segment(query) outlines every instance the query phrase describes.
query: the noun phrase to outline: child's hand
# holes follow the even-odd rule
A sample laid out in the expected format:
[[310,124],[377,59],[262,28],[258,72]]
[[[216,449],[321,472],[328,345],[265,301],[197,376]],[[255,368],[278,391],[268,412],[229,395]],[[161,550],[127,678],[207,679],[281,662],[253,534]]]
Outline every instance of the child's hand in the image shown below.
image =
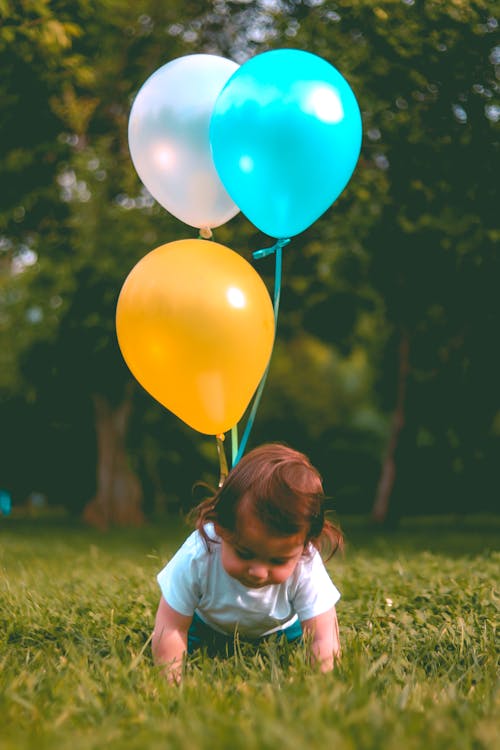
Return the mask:
[[312,658],[315,663],[319,663],[322,672],[331,671],[334,667],[336,660],[340,659],[340,646],[338,622],[335,607],[322,614],[302,622],[303,631],[306,636],[310,634],[311,640]]
[[181,681],[183,657],[187,650],[187,633],[193,617],[183,615],[170,607],[162,596],[156,616],[155,625],[152,637],[152,647],[153,657],[156,664],[163,667],[162,671],[169,682],[177,684]]

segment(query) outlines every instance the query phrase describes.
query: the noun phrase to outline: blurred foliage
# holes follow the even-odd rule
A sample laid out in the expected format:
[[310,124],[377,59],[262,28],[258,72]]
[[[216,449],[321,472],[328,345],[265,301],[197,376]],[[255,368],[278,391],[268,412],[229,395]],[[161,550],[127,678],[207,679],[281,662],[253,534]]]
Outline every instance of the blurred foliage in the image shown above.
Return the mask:
[[[77,511],[93,492],[96,462],[91,395],[97,391],[118,404],[130,375],[115,344],[114,313],[117,296],[127,273],[144,253],[165,242],[196,234],[152,201],[133,171],[127,144],[127,123],[132,99],[146,78],[162,64],[183,54],[209,52],[242,61],[268,48],[305,48],[331,61],[351,83],[363,111],[364,139],[360,161],[352,180],[334,207],[286,248],[278,340],[250,444],[281,439],[307,451],[320,468],[341,512],[370,508],[396,394],[397,351],[401,335],[409,336],[410,356],[405,425],[398,448],[394,505],[398,513],[471,508],[492,507],[500,487],[495,465],[500,441],[499,358],[493,355],[500,317],[498,292],[499,264],[496,176],[498,172],[498,25],[491,0],[380,0],[305,2],[143,0],[131,5],[120,0],[0,2],[0,57],[1,71],[0,165],[4,181],[0,207],[0,412],[4,442],[0,479],[19,502],[34,488]],[[188,429],[138,388],[129,442],[131,461],[145,482],[147,511],[188,504],[191,484],[197,479],[217,481],[215,442]],[[251,259],[251,251],[270,243],[240,215],[216,232],[217,240]],[[274,264],[268,258],[256,265],[272,290]]]

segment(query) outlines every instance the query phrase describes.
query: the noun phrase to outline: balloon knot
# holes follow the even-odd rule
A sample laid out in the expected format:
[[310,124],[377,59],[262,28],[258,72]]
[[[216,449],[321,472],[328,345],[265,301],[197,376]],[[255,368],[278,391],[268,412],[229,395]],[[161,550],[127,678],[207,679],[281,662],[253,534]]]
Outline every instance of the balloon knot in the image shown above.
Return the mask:
[[211,228],[207,226],[201,226],[199,230],[199,238],[209,240],[213,239],[213,234]]
[[278,239],[276,243],[271,247],[261,249],[253,252],[252,256],[255,260],[263,258],[268,256],[274,253],[279,249],[284,247],[290,243],[290,239]]

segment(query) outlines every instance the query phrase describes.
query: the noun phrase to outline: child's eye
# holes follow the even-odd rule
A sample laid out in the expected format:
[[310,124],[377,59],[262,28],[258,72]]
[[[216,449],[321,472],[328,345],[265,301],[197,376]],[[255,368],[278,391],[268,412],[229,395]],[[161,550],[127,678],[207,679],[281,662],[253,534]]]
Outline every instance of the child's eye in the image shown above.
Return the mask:
[[277,566],[281,566],[287,563],[288,561],[288,559],[276,558],[271,560],[271,564]]
[[253,553],[249,551],[236,549],[236,553],[240,559],[247,560],[252,559],[253,555]]

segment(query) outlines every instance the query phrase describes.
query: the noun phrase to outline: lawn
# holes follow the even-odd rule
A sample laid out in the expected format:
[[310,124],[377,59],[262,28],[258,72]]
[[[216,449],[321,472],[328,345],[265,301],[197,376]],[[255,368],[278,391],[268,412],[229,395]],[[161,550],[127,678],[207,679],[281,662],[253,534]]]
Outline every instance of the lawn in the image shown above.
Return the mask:
[[398,532],[375,532],[361,521],[346,518],[347,549],[327,565],[343,595],[338,607],[344,658],[335,672],[324,676],[309,668],[303,647],[291,649],[274,645],[256,654],[240,654],[228,661],[193,659],[180,689],[166,684],[151,662],[149,641],[159,594],[154,576],[187,532],[179,519],[163,520],[137,531],[114,531],[106,536],[65,522],[0,521],[0,750],[105,748],[195,750],[199,748],[244,750],[314,748],[341,750],[455,750],[500,748],[498,661],[495,627],[498,617],[498,590],[500,517],[426,520],[404,522]]

